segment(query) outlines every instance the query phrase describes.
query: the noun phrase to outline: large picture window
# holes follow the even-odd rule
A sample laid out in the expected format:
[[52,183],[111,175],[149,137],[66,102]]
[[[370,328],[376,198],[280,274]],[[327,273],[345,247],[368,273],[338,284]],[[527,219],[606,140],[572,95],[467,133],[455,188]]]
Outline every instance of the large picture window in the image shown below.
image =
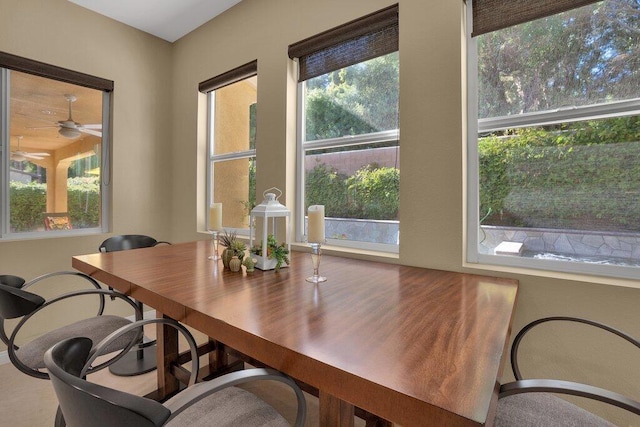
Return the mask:
[[2,200],[0,218],[2,238],[12,239],[53,236],[61,234],[80,234],[106,231],[106,190],[108,186],[108,151],[102,142],[108,140],[109,104],[113,82],[29,60],[0,52],[0,120],[2,124],[0,138],[0,193]]
[[399,107],[398,8],[394,6],[290,46],[290,57],[298,59],[300,72],[298,125],[299,157],[298,240],[303,240],[306,233],[305,213],[310,205],[324,205],[327,243],[336,245],[397,252],[399,239]]
[[[480,31],[475,19],[484,12],[474,10],[473,33],[482,33],[469,40],[470,117],[476,120],[469,125],[469,240],[468,257],[469,261],[636,278],[640,260],[640,73],[640,5],[636,0],[605,0],[559,13],[506,27],[499,25]],[[483,7],[487,1],[479,0],[472,7]]]
[[204,82],[200,86],[200,90],[207,93],[208,99],[209,126],[208,133],[209,160],[208,169],[208,206],[215,202],[223,205],[223,228],[249,233],[249,213],[255,205],[256,137],[257,91],[257,62],[255,61]]

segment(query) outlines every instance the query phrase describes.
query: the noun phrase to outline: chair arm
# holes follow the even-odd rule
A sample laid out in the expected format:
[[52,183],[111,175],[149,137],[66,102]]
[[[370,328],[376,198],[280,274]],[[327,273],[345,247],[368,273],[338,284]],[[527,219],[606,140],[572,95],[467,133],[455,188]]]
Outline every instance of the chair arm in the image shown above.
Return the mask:
[[101,289],[101,287],[97,281],[93,278],[84,273],[76,271],[60,271],[56,272],[53,272],[42,275],[35,278],[25,283],[22,288],[28,287],[40,281],[51,277],[64,275],[68,275],[77,276],[87,280],[97,289]]
[[[21,320],[14,330],[14,334],[27,320],[40,311],[60,301],[79,296],[94,295],[99,295],[103,301],[105,295],[121,299],[130,305],[134,309],[135,315],[142,315],[140,309],[132,299],[126,295],[116,291],[111,291],[100,288],[98,289],[91,289],[74,291],[63,294],[46,301],[42,306],[25,316]],[[103,311],[101,308],[96,315],[102,315]]]
[[[88,358],[82,371],[81,376],[85,375],[89,372],[94,372],[97,370],[102,369],[104,364],[92,368],[92,365],[96,358],[103,354],[105,348],[113,341],[132,330],[139,328],[142,332],[142,327],[149,324],[162,324],[173,327],[182,333],[190,349],[192,360],[192,369],[188,385],[190,386],[196,383],[199,369],[199,357],[197,351],[197,345],[191,333],[181,324],[173,319],[165,318],[156,318],[154,319],[145,319],[134,322],[129,325],[124,326],[110,334],[97,344],[93,346]],[[116,357],[110,360],[109,364],[114,362],[124,355],[124,351]]]
[[529,379],[516,381],[505,384],[500,387],[499,398],[505,397],[517,394],[535,392],[559,393],[587,398],[609,404],[627,410],[640,416],[640,403],[621,394],[597,387],[579,383],[567,381],[546,379]]
[[521,342],[526,333],[536,326],[551,321],[567,321],[581,323],[593,326],[605,330],[618,336],[629,342],[640,349],[640,341],[622,331],[601,323],[591,320],[573,317],[561,316],[555,316],[553,317],[541,318],[530,323],[523,327],[516,336],[512,345],[510,358],[513,372],[516,380],[523,380],[518,363],[518,350]]
[[5,345],[9,346],[9,338],[5,330],[4,319],[0,318],[0,341],[2,341]]
[[188,388],[169,400],[164,405],[171,410],[172,416],[168,419],[170,420],[196,402],[212,394],[228,387],[234,386],[249,382],[260,380],[272,380],[281,382],[287,385],[293,389],[296,395],[298,407],[296,420],[294,425],[298,427],[303,427],[306,416],[306,401],[303,392],[291,378],[276,370],[261,368],[251,369],[233,372],[211,380],[199,383],[192,387]]
[[[102,289],[99,283],[93,278],[84,273],[76,271],[59,271],[45,274],[37,277],[25,283],[21,288],[25,289],[41,281],[52,277],[59,276],[68,275],[72,276],[79,277],[86,280],[96,289]],[[104,295],[100,295],[100,305],[99,314],[103,313],[105,306],[105,302]]]

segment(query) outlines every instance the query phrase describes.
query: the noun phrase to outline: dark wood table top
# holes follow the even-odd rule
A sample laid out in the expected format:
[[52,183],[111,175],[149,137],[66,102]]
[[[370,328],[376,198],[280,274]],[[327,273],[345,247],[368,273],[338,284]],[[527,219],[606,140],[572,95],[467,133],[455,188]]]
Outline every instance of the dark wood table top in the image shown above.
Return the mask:
[[316,286],[304,280],[312,272],[310,254],[295,252],[291,254],[292,265],[277,272],[256,270],[253,274],[235,273],[222,269],[222,264],[206,259],[211,252],[210,240],[129,251],[73,256],[72,266],[127,294],[168,316],[180,321],[266,364],[282,371],[338,399],[402,425],[491,425],[497,399],[497,392],[506,356],[518,285],[516,280],[435,270],[330,256],[322,256],[320,271],[329,280]]

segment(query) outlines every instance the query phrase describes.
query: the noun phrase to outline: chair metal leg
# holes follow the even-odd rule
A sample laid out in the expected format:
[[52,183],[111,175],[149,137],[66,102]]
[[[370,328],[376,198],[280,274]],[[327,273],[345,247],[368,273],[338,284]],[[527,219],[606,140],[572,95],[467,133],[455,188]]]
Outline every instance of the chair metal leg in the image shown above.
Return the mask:
[[[150,340],[144,336],[143,342],[138,345],[136,349],[131,351],[109,367],[109,371],[113,374],[119,376],[135,376],[150,372],[157,368],[156,344],[156,340]],[[136,303],[140,309],[140,313],[143,313],[143,304],[137,300]]]
[[57,427],[66,427],[66,422],[62,413],[60,406],[58,406],[54,422],[54,426]]

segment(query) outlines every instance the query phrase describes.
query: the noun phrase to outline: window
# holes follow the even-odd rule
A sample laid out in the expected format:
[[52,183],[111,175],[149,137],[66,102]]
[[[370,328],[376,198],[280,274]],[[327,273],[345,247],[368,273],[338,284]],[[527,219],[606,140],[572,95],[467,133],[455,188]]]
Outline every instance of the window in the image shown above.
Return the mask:
[[208,104],[209,122],[208,139],[209,153],[207,197],[208,206],[214,202],[223,204],[223,225],[225,229],[245,230],[248,235],[249,223],[249,213],[255,205],[255,182],[256,160],[255,153],[257,97],[257,62],[255,61],[204,82],[200,84],[200,91],[208,93]]
[[303,241],[306,234],[305,213],[310,205],[325,205],[326,242],[335,245],[397,252],[399,239],[399,107],[398,9],[396,5],[290,46],[288,55],[299,60],[299,90],[298,139],[299,143],[298,218],[299,241]]
[[[581,1],[584,6],[542,12],[545,17],[534,16],[504,25],[501,16],[518,16],[518,11],[485,10],[490,0],[476,0],[473,5],[474,38],[469,40],[469,118],[469,166],[468,261],[623,277],[637,277],[640,257],[640,100],[640,5],[636,0]],[[541,11],[555,3],[539,0]],[[517,7],[512,2],[504,7]]]
[[0,235],[4,240],[106,231],[108,174],[108,150],[104,143],[108,141],[110,93],[113,89],[113,82],[0,52],[0,196],[2,200],[0,216]]

